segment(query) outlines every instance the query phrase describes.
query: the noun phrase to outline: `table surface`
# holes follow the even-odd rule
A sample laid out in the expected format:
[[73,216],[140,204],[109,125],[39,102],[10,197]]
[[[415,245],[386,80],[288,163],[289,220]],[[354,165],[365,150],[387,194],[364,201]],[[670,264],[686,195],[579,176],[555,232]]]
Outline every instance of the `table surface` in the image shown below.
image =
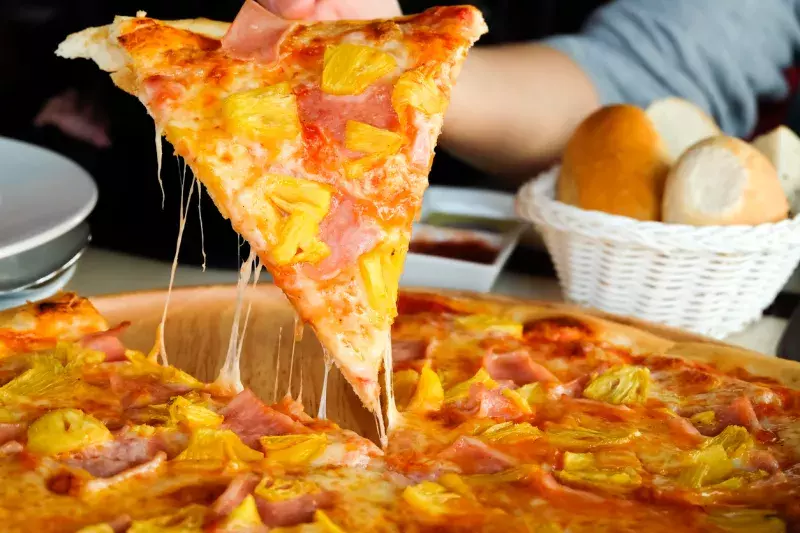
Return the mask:
[[[169,283],[170,267],[168,263],[90,247],[80,261],[76,273],[66,288],[85,296],[92,296],[142,290],[166,289]],[[551,278],[527,275],[503,271],[491,292],[522,298],[561,301],[562,297],[557,281]],[[774,317],[765,317],[745,330],[726,339],[730,343],[775,356],[777,345],[788,321]],[[189,286],[227,284],[235,284],[238,278],[237,272],[230,270],[207,269],[203,271],[200,267],[178,265],[174,286]]]

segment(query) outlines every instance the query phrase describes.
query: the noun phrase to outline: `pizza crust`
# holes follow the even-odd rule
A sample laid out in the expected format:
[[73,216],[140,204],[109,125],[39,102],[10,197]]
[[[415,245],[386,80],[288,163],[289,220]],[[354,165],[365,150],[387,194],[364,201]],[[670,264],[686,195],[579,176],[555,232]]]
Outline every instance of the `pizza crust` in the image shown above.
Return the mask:
[[710,364],[725,372],[742,369],[754,375],[773,379],[789,388],[800,390],[800,363],[766,355],[755,351],[737,347],[699,335],[629,317],[620,317],[604,312],[561,303],[532,300],[528,301],[497,295],[478,294],[469,292],[421,289],[405,289],[403,293],[411,295],[429,296],[451,304],[455,308],[465,311],[480,312],[492,311],[506,315],[511,315],[524,322],[540,319],[564,317],[578,321],[590,327],[599,338],[613,344],[628,348],[634,353],[657,353]]

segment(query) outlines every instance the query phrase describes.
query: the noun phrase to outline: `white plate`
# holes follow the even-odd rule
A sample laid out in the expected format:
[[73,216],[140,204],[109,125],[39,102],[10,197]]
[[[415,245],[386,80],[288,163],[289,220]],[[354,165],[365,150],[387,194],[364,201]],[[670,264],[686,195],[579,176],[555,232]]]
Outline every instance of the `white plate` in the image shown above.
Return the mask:
[[33,145],[6,138],[0,138],[0,259],[14,255],[41,245],[65,233],[87,218],[97,202],[97,189],[90,175],[74,162],[58,154]]
[[36,289],[12,293],[11,295],[4,297],[0,296],[0,310],[8,309],[23,305],[30,301],[36,301],[48,298],[54,295],[63,289],[70,281],[74,275],[78,265],[77,263],[73,263],[70,267],[44,285],[38,286]]

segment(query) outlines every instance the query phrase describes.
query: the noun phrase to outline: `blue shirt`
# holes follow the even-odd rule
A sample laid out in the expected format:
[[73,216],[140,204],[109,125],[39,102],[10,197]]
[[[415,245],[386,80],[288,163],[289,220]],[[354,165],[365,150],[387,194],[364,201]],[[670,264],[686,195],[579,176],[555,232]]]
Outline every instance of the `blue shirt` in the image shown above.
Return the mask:
[[791,65],[800,46],[800,0],[618,0],[594,12],[580,35],[558,36],[545,40],[545,44],[566,53],[586,72],[594,84],[603,105],[626,102],[645,107],[654,100],[671,95],[683,97],[701,106],[715,118],[726,133],[742,137],[749,136],[756,124],[758,104],[762,100],[780,100],[786,97],[789,89],[783,71]]

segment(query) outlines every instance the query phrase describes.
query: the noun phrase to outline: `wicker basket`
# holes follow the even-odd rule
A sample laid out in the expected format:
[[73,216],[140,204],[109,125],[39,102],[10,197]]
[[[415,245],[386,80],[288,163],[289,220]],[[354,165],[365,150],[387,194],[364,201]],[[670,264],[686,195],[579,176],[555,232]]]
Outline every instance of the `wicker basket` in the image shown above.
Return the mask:
[[699,227],[642,221],[569,206],[555,200],[555,185],[559,168],[554,168],[528,183],[517,194],[517,211],[520,216],[533,222],[542,235],[554,263],[565,298],[573,302],[616,314],[644,319],[718,338],[740,331],[760,317],[785,284],[800,260],[800,216],[779,223],[754,226]]

